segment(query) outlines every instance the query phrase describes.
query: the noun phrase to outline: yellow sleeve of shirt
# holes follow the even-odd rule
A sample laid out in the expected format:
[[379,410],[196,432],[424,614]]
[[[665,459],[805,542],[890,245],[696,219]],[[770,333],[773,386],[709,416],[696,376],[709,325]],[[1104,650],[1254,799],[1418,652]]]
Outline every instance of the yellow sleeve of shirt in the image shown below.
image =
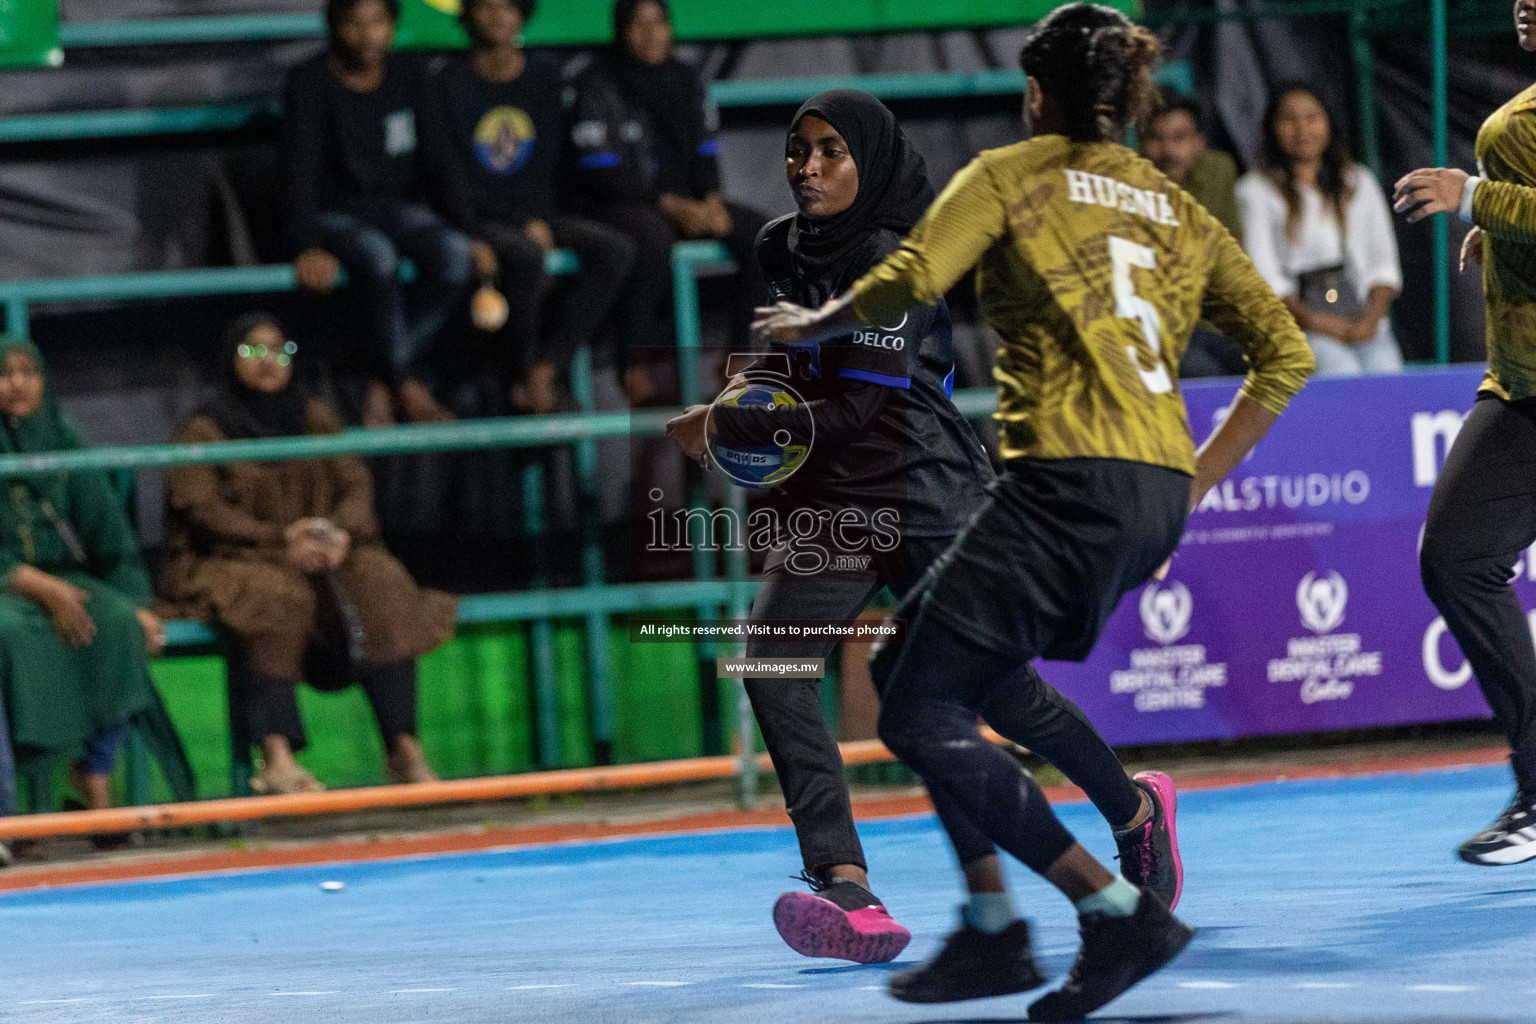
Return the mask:
[[1536,244],[1536,188],[1516,182],[1536,182],[1536,113],[1518,112],[1510,115],[1491,147],[1492,151],[1483,155],[1485,164],[1498,180],[1484,180],[1473,194],[1472,222],[1494,238],[1526,244]]
[[1212,262],[1202,306],[1203,317],[1240,346],[1251,368],[1241,392],[1275,414],[1282,414],[1290,399],[1299,392],[1314,369],[1315,360],[1306,338],[1287,309],[1270,288],[1232,235],[1203,210],[1194,216],[1210,223],[1201,223],[1212,241]]
[[935,304],[1008,229],[1007,203],[984,156],[974,159],[952,179],[897,251],[855,283],[855,310],[864,323],[893,323],[916,303]]

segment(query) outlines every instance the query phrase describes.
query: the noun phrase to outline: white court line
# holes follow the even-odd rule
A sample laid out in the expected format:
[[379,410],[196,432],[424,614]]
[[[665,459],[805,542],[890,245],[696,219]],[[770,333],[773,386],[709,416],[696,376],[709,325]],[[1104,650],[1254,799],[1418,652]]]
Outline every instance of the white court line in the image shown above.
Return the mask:
[[200,994],[178,994],[154,995],[138,997],[147,1000],[187,1000],[208,998],[212,998],[214,994],[208,993]]
[[1208,980],[1179,982],[1177,987],[1189,989],[1216,989],[1223,990],[1244,987],[1239,983]]
[[1443,993],[1462,993],[1476,990],[1477,986],[1449,984],[1421,984],[1407,986],[1407,991]]
[[574,987],[572,984],[525,984],[521,985],[506,986],[506,991],[519,991],[549,989],[558,989]]
[[408,988],[406,989],[393,990],[388,993],[392,995],[399,994],[436,993],[451,992],[457,990],[453,988]]
[[634,981],[619,983],[625,986],[632,987],[675,987],[688,986],[695,983],[683,981]]
[[808,987],[804,984],[761,983],[748,983],[739,986],[743,988],[758,989],[799,989]]
[[1293,985],[1293,988],[1300,989],[1313,989],[1322,990],[1347,989],[1357,987],[1354,983],[1328,982],[1300,982]]
[[280,997],[311,997],[338,994],[338,990],[324,990],[322,991],[306,991],[276,992],[270,993],[271,996]]
[[47,1005],[70,1004],[81,1003],[95,1001],[100,1001],[100,997],[73,997],[73,998],[39,999],[20,1001],[15,1005]]
[[885,991],[888,986],[880,985],[867,985],[866,986],[862,986],[857,990],[864,991]]

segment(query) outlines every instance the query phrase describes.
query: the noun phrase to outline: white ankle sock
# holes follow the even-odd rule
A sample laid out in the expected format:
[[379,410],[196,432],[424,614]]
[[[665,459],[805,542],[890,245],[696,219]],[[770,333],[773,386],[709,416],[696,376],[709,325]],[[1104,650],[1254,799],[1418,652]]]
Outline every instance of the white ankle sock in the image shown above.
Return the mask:
[[1129,917],[1134,914],[1141,898],[1141,891],[1118,874],[1107,887],[1099,892],[1073,903],[1080,917],[1087,917],[1096,915],[1110,917]]
[[997,934],[1005,930],[1016,918],[1016,913],[1009,894],[1005,893],[972,893],[962,912],[966,924],[986,934]]

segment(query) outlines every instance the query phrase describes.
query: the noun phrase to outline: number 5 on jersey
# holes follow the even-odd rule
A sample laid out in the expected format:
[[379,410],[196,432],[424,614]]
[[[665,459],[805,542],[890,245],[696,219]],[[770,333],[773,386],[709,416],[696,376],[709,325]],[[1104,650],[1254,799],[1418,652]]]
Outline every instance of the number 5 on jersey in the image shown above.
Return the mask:
[[1118,317],[1140,321],[1143,336],[1153,355],[1155,368],[1150,370],[1143,366],[1136,346],[1130,344],[1124,349],[1147,389],[1156,395],[1172,391],[1173,384],[1166,366],[1161,361],[1160,317],[1155,305],[1136,293],[1131,268],[1156,269],[1156,255],[1153,249],[1115,236],[1108,236],[1108,243],[1112,266],[1113,286]]

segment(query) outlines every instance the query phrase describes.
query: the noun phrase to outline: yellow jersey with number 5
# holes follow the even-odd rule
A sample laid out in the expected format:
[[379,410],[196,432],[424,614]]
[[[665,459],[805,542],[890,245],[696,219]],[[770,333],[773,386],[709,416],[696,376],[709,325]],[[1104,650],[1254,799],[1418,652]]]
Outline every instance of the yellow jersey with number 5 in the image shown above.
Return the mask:
[[932,303],[974,266],[982,314],[1003,340],[996,365],[1003,458],[1119,458],[1194,473],[1194,447],[1178,383],[1178,366],[1195,324],[1205,318],[1241,346],[1251,367],[1242,391],[1277,414],[1301,388],[1314,366],[1304,335],[1224,226],[1144,159],[1119,144],[1073,142],[1060,135],[1048,135],[980,155],[954,178],[899,249],[855,285],[855,309],[866,322],[886,322],[918,301]]

